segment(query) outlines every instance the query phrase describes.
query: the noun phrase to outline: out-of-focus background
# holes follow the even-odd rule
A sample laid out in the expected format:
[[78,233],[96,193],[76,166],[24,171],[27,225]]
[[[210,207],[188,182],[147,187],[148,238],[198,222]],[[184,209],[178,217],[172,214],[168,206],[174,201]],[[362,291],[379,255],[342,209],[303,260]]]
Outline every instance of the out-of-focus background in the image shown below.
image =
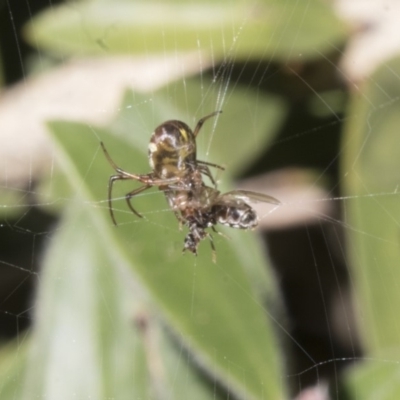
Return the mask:
[[[400,304],[400,202],[400,152],[398,128],[400,124],[400,5],[394,0],[280,1],[276,0],[164,1],[155,2],[132,0],[21,1],[1,0],[0,7],[0,399],[8,399],[346,399],[399,399],[400,330],[397,323]],[[213,234],[217,258],[214,264],[208,239],[200,243],[198,257],[181,253],[187,228],[182,229],[160,191],[153,187],[133,199],[134,207],[145,217],[140,219],[128,209],[124,196],[141,184],[134,181],[115,183],[112,205],[119,227],[110,220],[107,188],[109,176],[115,174],[99,146],[102,140],[116,165],[136,175],[151,172],[146,155],[153,129],[168,119],[180,119],[193,128],[199,119],[219,109],[224,112],[205,123],[197,139],[198,159],[225,166],[224,172],[211,168],[221,192],[238,188],[260,192],[278,198],[282,204],[251,203],[261,220],[255,233],[216,226],[223,235]]]

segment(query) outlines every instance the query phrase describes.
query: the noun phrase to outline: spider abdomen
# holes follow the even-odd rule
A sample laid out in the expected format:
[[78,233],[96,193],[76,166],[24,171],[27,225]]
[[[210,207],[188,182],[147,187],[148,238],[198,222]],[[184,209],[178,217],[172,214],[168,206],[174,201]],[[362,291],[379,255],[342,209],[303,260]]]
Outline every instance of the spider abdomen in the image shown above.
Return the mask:
[[149,164],[158,178],[167,179],[178,177],[182,177],[193,171],[196,165],[196,145],[195,138],[191,129],[183,122],[176,120],[169,120],[157,127],[151,137],[148,149]]

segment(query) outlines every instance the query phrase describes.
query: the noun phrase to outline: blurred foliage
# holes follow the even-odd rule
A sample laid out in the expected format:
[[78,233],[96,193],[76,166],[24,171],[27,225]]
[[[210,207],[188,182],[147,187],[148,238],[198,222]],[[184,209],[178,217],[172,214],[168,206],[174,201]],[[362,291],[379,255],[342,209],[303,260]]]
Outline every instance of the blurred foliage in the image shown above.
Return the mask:
[[117,0],[119,1],[93,1],[69,2],[59,7],[51,7],[33,20],[27,27],[26,36],[30,42],[59,56],[82,54],[105,54],[114,53],[141,54],[192,51],[203,51],[209,55],[211,50],[213,59],[218,62],[227,58],[238,60],[258,59],[263,58],[285,60],[289,58],[314,58],[318,51],[324,52],[334,44],[344,41],[346,31],[344,25],[336,18],[327,4],[318,0],[303,2],[292,0],[283,2],[276,0],[253,1],[243,0],[230,1],[226,0],[203,2],[190,2],[180,1],[158,2]]
[[397,319],[400,306],[400,294],[398,287],[400,276],[399,218],[400,214],[399,189],[400,181],[400,152],[398,128],[400,123],[399,103],[400,85],[400,57],[386,64],[373,74],[370,80],[364,84],[362,91],[353,97],[343,143],[344,155],[342,169],[345,193],[349,198],[345,203],[347,222],[352,228],[347,233],[352,266],[354,270],[354,300],[358,313],[358,321],[363,342],[368,360],[355,368],[349,376],[346,383],[353,398],[387,400],[400,398],[400,385],[398,380],[400,347],[400,329],[397,325]]
[[[19,348],[16,367],[4,359],[5,371],[0,370],[7,385],[0,387],[2,398],[18,393],[19,398],[98,398],[228,398],[286,398],[288,390],[282,383],[284,361],[271,322],[282,319],[280,300],[275,281],[259,243],[251,232],[229,231],[229,239],[216,237],[217,265],[211,263],[211,253],[207,243],[201,244],[198,258],[181,254],[184,235],[159,192],[135,198],[135,205],[146,217],[141,221],[127,210],[123,198],[128,186],[123,184],[116,188],[114,206],[119,226],[115,229],[109,218],[106,195],[106,177],[113,173],[98,144],[101,139],[119,166],[143,174],[149,170],[146,154],[149,135],[156,125],[172,116],[194,124],[221,102],[221,87],[204,77],[200,79],[184,80],[152,94],[152,105],[144,108],[146,98],[137,93],[126,92],[119,114],[109,126],[100,128],[69,121],[54,121],[49,126],[56,145],[56,157],[68,181],[55,175],[40,185],[46,192],[45,206],[63,212],[62,220],[47,249],[36,299],[35,324],[26,348]],[[27,39],[41,50],[61,57],[119,53],[142,54],[200,50],[218,61],[226,59],[286,59],[293,57],[311,58],[330,43],[339,43],[344,37],[343,27],[324,3],[314,0],[305,7],[299,4],[282,6],[280,2],[159,3],[137,2],[88,2],[82,1],[49,8],[29,23],[25,31]],[[287,105],[279,98],[252,90],[228,85],[223,104],[223,114],[206,124],[198,141],[199,158],[228,165],[223,187],[231,186],[229,178],[244,171],[275,137],[287,112]],[[204,86],[208,88],[206,104],[198,104],[204,98]],[[154,7],[163,18],[156,18]]]

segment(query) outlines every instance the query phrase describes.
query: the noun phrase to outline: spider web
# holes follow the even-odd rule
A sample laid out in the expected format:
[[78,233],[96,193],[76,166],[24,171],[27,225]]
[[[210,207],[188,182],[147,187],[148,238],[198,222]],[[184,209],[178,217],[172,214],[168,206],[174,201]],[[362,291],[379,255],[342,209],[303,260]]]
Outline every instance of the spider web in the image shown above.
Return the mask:
[[[276,333],[282,337],[289,366],[282,377],[299,396],[307,396],[307,387],[314,386],[321,398],[328,398],[324,385],[328,381],[333,389],[332,398],[340,398],[340,374],[344,366],[361,360],[376,366],[399,363],[399,357],[386,355],[368,357],[361,341],[367,334],[359,332],[360,326],[354,302],[359,308],[358,281],[363,275],[353,271],[349,253],[354,252],[361,259],[358,248],[350,249],[344,237],[368,238],[373,242],[387,243],[390,248],[398,248],[398,243],[384,232],[384,226],[373,228],[357,223],[351,214],[363,211],[366,198],[397,227],[398,217],[390,202],[397,199],[397,185],[389,189],[383,184],[389,177],[382,177],[380,184],[373,184],[358,172],[357,165],[365,160],[376,145],[382,151],[385,164],[385,151],[391,150],[375,140],[375,131],[397,105],[399,96],[396,64],[379,60],[384,72],[371,76],[372,67],[356,76],[351,68],[345,69],[339,61],[357,60],[352,48],[342,49],[337,42],[326,42],[324,50],[317,48],[303,65],[300,54],[294,62],[290,51],[278,61],[240,61],[237,43],[251,23],[244,17],[240,25],[232,28],[235,33],[233,43],[226,43],[225,57],[221,62],[203,57],[201,42],[196,53],[180,59],[166,55],[158,59],[148,55],[142,67],[128,59],[93,60],[64,65],[48,81],[37,79],[26,93],[30,77],[16,9],[7,1],[2,8],[3,18],[11,27],[11,37],[7,42],[17,56],[17,66],[21,73],[19,86],[4,95],[5,99],[24,98],[33,111],[27,113],[27,121],[35,114],[51,119],[58,115],[65,119],[85,121],[97,141],[104,137],[96,127],[109,123],[119,109],[121,118],[114,121],[115,132],[120,132],[128,126],[137,128],[123,113],[134,108],[141,128],[149,133],[132,139],[137,147],[147,148],[148,137],[158,122],[146,118],[155,114],[154,105],[159,99],[159,88],[164,84],[162,96],[171,99],[161,114],[167,116],[180,105],[173,78],[187,95],[186,123],[193,127],[197,119],[214,110],[224,110],[223,115],[207,123],[199,137],[198,146],[205,161],[220,163],[212,151],[230,142],[229,133],[223,133],[220,128],[237,92],[257,92],[256,104],[261,106],[263,93],[267,92],[277,103],[284,99],[285,109],[267,141],[254,134],[261,113],[247,110],[246,121],[250,133],[243,134],[243,141],[255,142],[252,158],[244,157],[240,165],[228,158],[222,160],[227,173],[218,176],[219,188],[224,191],[230,184],[229,177],[232,170],[240,188],[265,192],[281,200],[279,208],[260,203],[254,204],[260,218],[260,233],[266,245],[286,311],[282,316],[261,303],[255,295],[247,293],[267,315]],[[30,137],[9,141],[12,130],[4,123],[4,133],[3,190],[2,252],[0,259],[3,278],[0,307],[2,337],[23,343],[27,327],[32,325],[35,287],[42,281],[40,267],[48,245],[59,228],[59,205],[40,196],[45,189],[37,182],[46,181],[53,192],[64,186],[56,165],[58,161],[48,141],[34,125]],[[66,69],[83,77],[96,75],[95,67],[101,64],[100,75],[113,77],[100,88],[109,97],[99,105],[100,92],[92,86],[80,107],[67,107],[83,94],[77,82],[66,79],[63,90],[71,90],[72,96],[58,108],[55,99],[34,106],[39,91],[45,99],[48,89],[64,78]],[[158,216],[171,213],[166,205],[155,209],[145,208],[146,223],[151,229],[178,232],[178,228],[159,221]],[[358,97],[371,107],[364,124],[366,134],[361,138],[342,139],[350,129],[357,130],[357,116],[364,117],[363,106],[354,105],[349,97]],[[144,72],[140,77],[128,75],[128,81],[146,93],[120,103],[127,80],[115,72],[119,68],[128,72],[130,68]],[[186,263],[193,268],[191,293],[192,301],[191,309],[195,308],[200,277],[196,259],[185,255]],[[272,32],[267,48],[273,48],[270,59],[276,60],[274,56],[290,27],[289,19],[286,30]],[[342,166],[346,157],[352,157],[346,165],[356,170],[357,185],[364,188],[363,194],[354,194],[346,176],[352,171]],[[5,103],[2,113],[7,121],[18,121],[26,132],[31,131],[20,121],[21,108],[10,112],[10,101]],[[388,286],[387,308],[396,306],[390,295],[398,285],[382,272],[378,276]],[[199,97],[190,98],[191,73],[199,72]],[[100,37],[87,37],[106,52],[109,32]],[[140,204],[163,195],[155,190],[140,194]],[[290,41],[294,52],[304,26],[301,22]],[[115,209],[122,213],[124,186],[114,199]],[[67,191],[58,197],[70,204],[83,202]],[[376,333],[370,333],[373,337],[367,340],[370,349],[385,340]],[[215,235],[217,251],[225,252],[224,242],[229,239]],[[88,180],[91,166],[99,156],[98,148],[87,162]],[[312,7],[311,2],[300,9],[304,22]],[[25,10],[30,20],[34,16],[33,3],[28,1]],[[48,62],[46,54],[38,53],[34,65]],[[238,293],[248,289],[242,282],[233,281]],[[90,206],[107,208],[106,197]],[[181,243],[171,242],[171,252],[180,252]],[[138,223],[134,215],[126,228],[134,229]],[[223,230],[223,234],[235,236],[247,233]],[[133,162],[130,171],[147,167]],[[11,82],[18,80],[5,70],[4,75]],[[198,251],[209,254],[205,241]],[[189,354],[182,350],[182,357],[194,362]],[[387,75],[395,84],[384,84]],[[5,60],[7,53],[3,39],[2,46]],[[183,69],[175,76],[177,63]],[[111,155],[118,165],[119,155]],[[335,77],[341,71],[343,81]],[[349,150],[359,140],[355,151]],[[382,165],[373,164],[378,172]],[[106,186],[107,175],[101,178]]]

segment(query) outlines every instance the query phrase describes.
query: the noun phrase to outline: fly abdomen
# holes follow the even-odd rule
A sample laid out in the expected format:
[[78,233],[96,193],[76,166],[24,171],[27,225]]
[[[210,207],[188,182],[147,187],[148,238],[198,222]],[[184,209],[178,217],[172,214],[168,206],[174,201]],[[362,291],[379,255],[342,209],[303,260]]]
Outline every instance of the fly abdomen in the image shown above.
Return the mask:
[[216,217],[216,221],[221,224],[226,225],[230,227],[242,229],[252,229],[258,225],[258,219],[256,213],[247,203],[243,203],[236,206],[226,206],[221,204],[213,206],[213,212]]

